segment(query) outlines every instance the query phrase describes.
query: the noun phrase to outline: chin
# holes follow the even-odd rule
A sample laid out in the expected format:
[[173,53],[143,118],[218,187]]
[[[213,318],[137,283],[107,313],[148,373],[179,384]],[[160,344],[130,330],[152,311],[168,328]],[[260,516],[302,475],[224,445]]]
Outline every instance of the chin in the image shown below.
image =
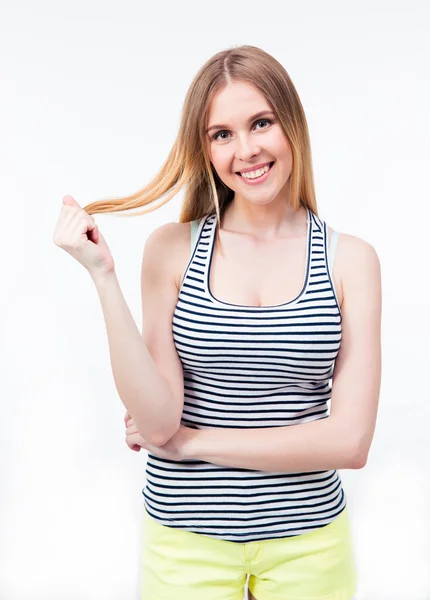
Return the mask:
[[256,206],[263,206],[271,204],[275,199],[276,199],[277,195],[272,195],[264,197],[260,197],[262,196],[256,198],[251,196],[250,197],[243,195],[242,194],[242,198],[247,202]]

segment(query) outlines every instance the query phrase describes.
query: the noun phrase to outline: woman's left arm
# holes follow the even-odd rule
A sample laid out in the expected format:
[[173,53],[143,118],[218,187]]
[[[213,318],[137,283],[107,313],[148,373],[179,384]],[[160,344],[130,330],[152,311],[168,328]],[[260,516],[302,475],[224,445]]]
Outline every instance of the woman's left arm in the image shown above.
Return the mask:
[[181,438],[182,458],[202,460],[220,465],[257,470],[277,472],[304,472],[321,470],[362,468],[366,463],[375,429],[379,399],[381,376],[381,276],[379,259],[373,247],[358,237],[340,234],[337,255],[343,290],[342,315],[342,339],[333,374],[330,415],[326,418],[303,424],[271,428],[229,429],[223,428],[199,429],[181,428]]

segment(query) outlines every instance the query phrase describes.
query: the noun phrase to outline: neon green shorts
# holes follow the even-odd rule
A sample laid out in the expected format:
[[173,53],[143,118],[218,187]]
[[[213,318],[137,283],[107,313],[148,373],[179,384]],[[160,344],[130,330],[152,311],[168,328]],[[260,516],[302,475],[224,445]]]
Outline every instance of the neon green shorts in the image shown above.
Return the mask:
[[311,532],[292,537],[248,542],[232,542],[162,525],[153,520],[144,509],[144,538],[142,560],[143,564],[141,600],[243,600],[248,575],[248,588],[256,600],[351,600],[356,590],[357,572],[348,510],[346,506],[341,514],[331,523]]

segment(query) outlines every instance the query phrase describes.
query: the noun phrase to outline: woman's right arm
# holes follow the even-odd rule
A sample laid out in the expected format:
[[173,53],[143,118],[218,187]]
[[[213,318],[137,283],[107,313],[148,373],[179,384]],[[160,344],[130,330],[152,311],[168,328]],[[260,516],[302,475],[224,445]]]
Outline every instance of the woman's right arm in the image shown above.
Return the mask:
[[[172,320],[178,292],[175,281],[178,251],[183,253],[184,244],[190,244],[189,224],[167,223],[151,233],[146,242],[143,255],[141,277],[142,307],[142,335],[138,329],[122,293],[115,271],[99,278],[93,277],[99,296],[103,311],[108,338],[111,363],[116,388],[125,407],[134,420],[139,433],[148,442],[160,446],[167,442],[179,428],[184,402],[184,386],[182,366],[173,341]],[[184,241],[184,224],[189,236]]]

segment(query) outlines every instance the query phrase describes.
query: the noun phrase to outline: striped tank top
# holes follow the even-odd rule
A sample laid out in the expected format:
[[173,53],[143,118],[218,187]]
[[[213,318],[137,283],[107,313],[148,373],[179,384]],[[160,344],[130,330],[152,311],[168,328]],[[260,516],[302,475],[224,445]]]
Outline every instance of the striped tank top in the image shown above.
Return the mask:
[[[174,342],[183,367],[184,383],[184,403],[181,424],[194,428],[257,428],[296,425],[327,417],[334,363],[340,347],[342,318],[333,283],[332,264],[337,237],[334,232],[331,239],[331,263],[327,239],[327,224],[308,209],[306,270],[302,289],[296,298],[280,305],[260,307],[230,304],[216,299],[211,293],[209,279],[217,222],[214,212],[194,223],[196,238],[180,289],[172,320]],[[310,472],[273,472],[223,466],[200,460],[171,461],[148,452],[145,486],[142,491],[146,513],[160,524],[232,542],[246,542],[294,536],[310,532],[331,523],[346,507],[346,497],[338,470],[322,470]]]

